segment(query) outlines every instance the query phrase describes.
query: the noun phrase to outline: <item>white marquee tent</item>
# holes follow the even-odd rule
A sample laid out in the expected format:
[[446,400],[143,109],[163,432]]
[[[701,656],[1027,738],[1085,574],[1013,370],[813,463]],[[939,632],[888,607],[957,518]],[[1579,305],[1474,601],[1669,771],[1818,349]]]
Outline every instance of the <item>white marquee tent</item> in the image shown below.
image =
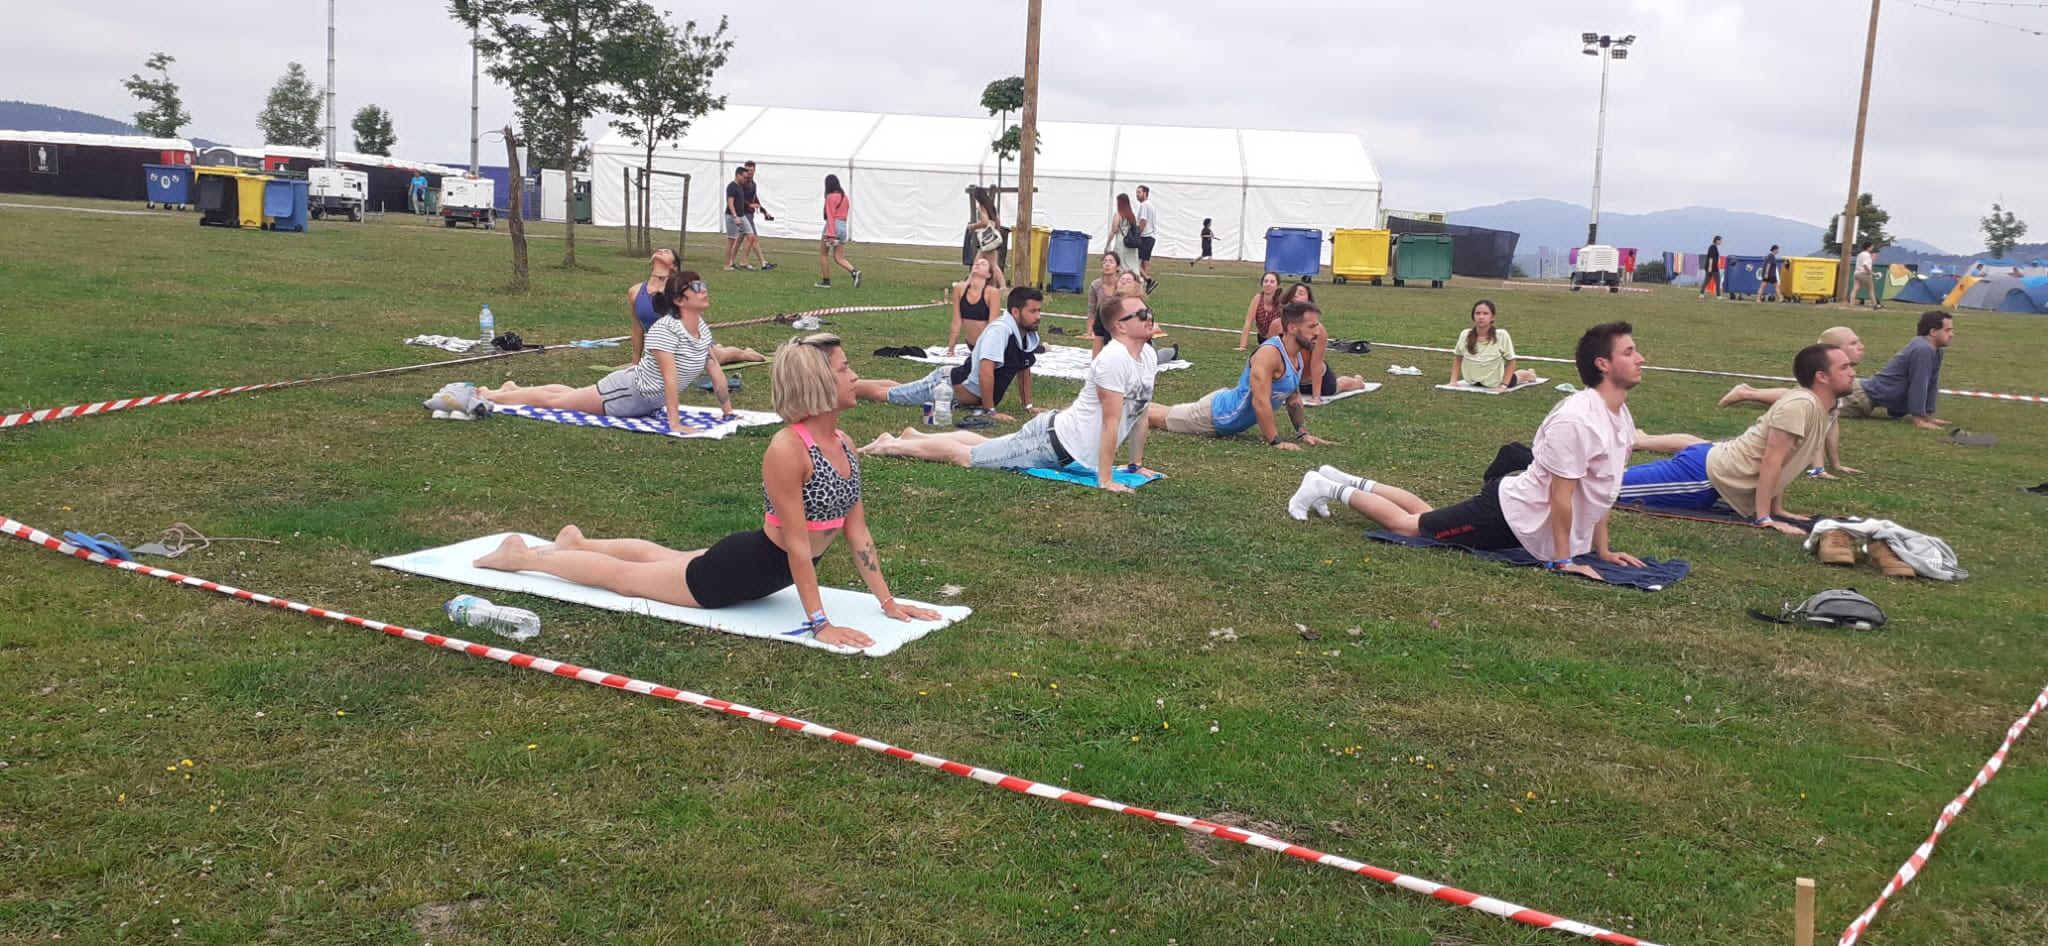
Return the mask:
[[[1381,178],[1356,134],[1058,122],[1041,122],[1033,223],[1091,234],[1091,252],[1103,249],[1115,195],[1147,184],[1158,216],[1160,257],[1198,256],[1201,220],[1213,217],[1218,258],[1262,261],[1269,227],[1342,228],[1375,226],[1380,205]],[[755,106],[732,106],[698,120],[682,140],[657,144],[655,169],[689,175],[688,216],[692,232],[720,231],[725,189],[737,167],[750,159],[758,163],[758,194],[775,221],[756,220],[763,236],[810,239],[821,231],[822,176],[837,173],[852,201],[850,228],[856,240],[938,246],[958,246],[970,216],[965,187],[997,182],[993,119],[935,117]],[[627,179],[646,160],[644,147],[616,133],[592,145],[594,223],[621,227],[629,215]],[[673,224],[681,212],[682,180],[663,175],[652,186],[651,217],[656,227]],[[1014,223],[1014,194],[1003,201],[1003,220]],[[1004,186],[1015,186],[1015,161],[1002,168]]]

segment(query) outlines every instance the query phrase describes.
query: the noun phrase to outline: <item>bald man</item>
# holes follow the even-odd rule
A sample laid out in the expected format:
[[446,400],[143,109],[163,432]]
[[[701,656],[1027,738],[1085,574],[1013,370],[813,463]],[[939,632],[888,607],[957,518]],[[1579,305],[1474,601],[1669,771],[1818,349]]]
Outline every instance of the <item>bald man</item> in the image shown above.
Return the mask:
[[[1767,408],[1797,388],[1760,388],[1738,382],[1719,402],[1719,406],[1726,407],[1746,401],[1764,404]],[[1836,326],[1821,332],[1817,343],[1837,346],[1846,354],[1852,366],[1859,365],[1864,352],[1864,345],[1854,330],[1845,326]],[[1836,478],[1827,470],[1831,468],[1849,474],[1856,474],[1863,471],[1842,464],[1839,453],[1839,425],[1831,420],[1828,426],[1825,443],[1826,465],[1813,468],[1812,474],[1825,478]],[[1853,390],[1860,391],[1863,383],[1858,379]]]

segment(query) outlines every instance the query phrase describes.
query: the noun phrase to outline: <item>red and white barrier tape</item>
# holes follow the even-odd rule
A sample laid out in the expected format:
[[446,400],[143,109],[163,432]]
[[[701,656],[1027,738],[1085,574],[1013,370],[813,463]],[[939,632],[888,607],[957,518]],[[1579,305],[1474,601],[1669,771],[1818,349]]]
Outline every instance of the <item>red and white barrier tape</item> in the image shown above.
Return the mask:
[[1962,793],[1943,808],[1929,837],[1921,843],[1883,888],[1875,901],[1847,926],[1837,946],[1852,946],[1867,929],[1873,919],[1890,896],[1908,884],[1927,863],[1939,838],[1962,811],[1980,787],[1987,783],[2001,768],[2009,750],[2039,711],[2048,706],[2048,688],[2044,688],[2026,712],[2009,727],[2001,744]]
[[688,704],[868,750],[1022,794],[1130,815],[1287,855],[1359,875],[1527,925],[1571,933],[1624,946],[1657,946],[1649,941],[1297,845],[1259,833],[1197,818],[1142,808],[913,751],[788,716],[645,681],[315,607],[129,561],[117,561],[80,548],[0,514],[0,532],[90,562],[375,631],[540,672],[643,695]]
[[[1574,287],[1568,283],[1524,282],[1526,281],[1503,280],[1500,285],[1504,287],[1523,288],[1546,288],[1569,289]],[[1640,293],[1651,293],[1652,289],[1628,286],[1618,287],[1621,292]],[[1579,288],[1591,291],[1602,291],[1608,287],[1600,285],[1588,285]]]
[[[119,399],[26,411],[0,416],[0,429],[191,400],[263,390],[355,379],[473,363],[521,354],[574,347],[567,345],[529,347],[513,351],[499,351],[477,356],[330,376]],[[756,319],[712,324],[716,328],[789,321],[806,316],[820,316],[867,312],[908,311],[945,306],[945,302],[899,306],[854,306],[829,308]],[[606,340],[621,341],[628,336],[618,336]]]
[[[1795,381],[1792,377],[1651,365],[1645,365],[1644,370],[1791,383]],[[1963,390],[1940,389],[1939,394],[2031,403],[2048,403],[2048,396],[1994,393]],[[1369,343],[1375,348],[1418,351],[1446,354],[1455,353],[1452,348],[1379,342]],[[1239,334],[1239,330],[1159,322],[1160,327],[1227,334]],[[1573,359],[1528,355],[1518,355],[1518,360],[1563,364],[1576,364]],[[1044,315],[1060,318],[1082,320],[1086,317],[1049,312]]]

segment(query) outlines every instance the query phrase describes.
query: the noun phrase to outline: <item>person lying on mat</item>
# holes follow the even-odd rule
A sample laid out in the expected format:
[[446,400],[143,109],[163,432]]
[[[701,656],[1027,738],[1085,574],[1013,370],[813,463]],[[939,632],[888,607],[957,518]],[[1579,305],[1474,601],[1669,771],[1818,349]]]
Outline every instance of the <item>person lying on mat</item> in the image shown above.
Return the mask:
[[709,305],[708,288],[697,273],[687,270],[671,273],[663,289],[654,296],[652,305],[661,316],[644,337],[645,354],[632,366],[615,370],[594,385],[581,388],[555,384],[524,388],[509,380],[495,390],[478,390],[479,397],[498,405],[524,405],[584,412],[622,418],[649,416],[664,412],[670,432],[695,432],[695,428],[680,423],[680,393],[695,384],[699,374],[709,372],[723,417],[732,417],[731,399],[723,369],[711,356],[714,341],[704,314]]
[[1470,315],[1472,326],[1461,331],[1453,349],[1453,363],[1449,384],[1462,384],[1495,389],[1533,382],[1537,377],[1533,370],[1517,370],[1515,350],[1510,334],[1496,325],[1494,302],[1482,298],[1474,303]]
[[1837,401],[1851,391],[1855,382],[1854,368],[1844,350],[1829,344],[1813,344],[1799,351],[1792,366],[1801,387],[1778,399],[1753,426],[1731,441],[1690,445],[1670,458],[1627,468],[1619,499],[1669,509],[1708,509],[1719,499],[1753,523],[1803,537],[1805,531],[1781,518],[1805,519],[1784,509],[1783,492],[1819,457]]
[[[1321,404],[1323,397],[1365,388],[1366,382],[1363,375],[1338,376],[1326,363],[1328,341],[1326,332],[1319,330],[1316,338],[1307,349],[1308,361],[1299,390],[1310,404]],[[1299,282],[1287,288],[1282,294],[1282,312],[1288,304],[1300,303],[1315,304],[1313,289],[1307,282]],[[1262,339],[1278,332],[1279,326],[1276,320],[1268,329],[1262,332]]]
[[1124,439],[1131,438],[1129,471],[1149,475],[1143,464],[1147,407],[1153,394],[1157,363],[1157,353],[1146,344],[1154,333],[1153,315],[1140,298],[1121,298],[1108,311],[1112,341],[1091,363],[1080,393],[1069,408],[1037,414],[1015,433],[991,439],[964,430],[929,435],[911,426],[898,435],[883,434],[861,449],[868,456],[902,456],[981,469],[1023,470],[1042,468],[1060,469],[1077,460],[1094,468],[1100,488],[1129,493],[1131,489],[1114,481],[1114,460]]
[[800,628],[824,644],[869,647],[874,639],[857,629],[832,624],[823,609],[815,565],[843,533],[860,573],[886,615],[899,620],[938,620],[938,612],[894,600],[881,571],[876,545],[865,520],[860,463],[848,438],[836,428],[840,413],[856,405],[852,387],[858,380],[835,335],[818,334],[791,339],[778,349],[770,374],[774,408],[791,425],[776,434],[763,454],[762,477],[765,500],[764,527],[727,536],[706,549],[679,551],[639,539],[590,539],[572,524],[562,529],[552,546],[527,547],[519,536],[509,536],[500,548],[473,563],[478,567],[509,571],[534,571],[623,594],[694,608],[716,609],[766,597],[794,585],[807,617]]
[[[1826,464],[1817,464],[1813,469],[1815,475],[1829,479],[1836,479],[1830,469],[1849,474],[1858,474],[1863,471],[1844,465],[1840,455],[1839,408],[1828,426],[1825,443]],[[1719,406],[1726,407],[1746,401],[1760,403],[1768,407],[1787,394],[1799,389],[1795,387],[1777,388],[1761,388],[1738,382],[1719,402]],[[1819,343],[1832,344],[1842,349],[1853,366],[1859,366],[1864,353],[1864,345],[1853,329],[1845,326],[1836,326],[1823,331],[1818,338]],[[1842,402],[1866,397],[1861,394],[1863,382],[1859,379],[1850,393],[1837,401],[1839,406]]]
[[1578,342],[1575,361],[1585,388],[1557,403],[1538,428],[1524,470],[1506,472],[1524,463],[1513,461],[1507,448],[1487,472],[1482,491],[1470,500],[1438,510],[1404,489],[1359,477],[1327,465],[1307,473],[1286,507],[1291,518],[1304,521],[1311,509],[1327,517],[1329,502],[1342,503],[1393,532],[1481,550],[1522,548],[1554,570],[1601,578],[1597,570],[1572,560],[1590,551],[1610,564],[1640,568],[1641,560],[1609,547],[1608,521],[1634,441],[1635,426],[1626,402],[1631,390],[1642,381],[1644,358],[1636,348],[1628,322],[1610,322],[1591,327]]
[[933,388],[950,383],[955,406],[977,408],[1006,423],[1015,418],[996,411],[1013,380],[1017,383],[1026,410],[1033,413],[1040,411],[1031,402],[1031,370],[1040,344],[1037,332],[1042,318],[1043,294],[1035,288],[1019,285],[1008,292],[1007,308],[980,333],[968,360],[959,366],[939,366],[917,381],[860,380],[855,386],[858,399],[911,407],[931,402]]
[[[1312,303],[1296,302],[1285,305],[1278,320],[1279,333],[1262,341],[1248,361],[1235,387],[1213,391],[1196,401],[1177,405],[1151,404],[1146,415],[1150,428],[1201,436],[1230,437],[1255,426],[1274,449],[1300,450],[1300,444],[1322,445],[1331,443],[1308,434],[1300,386],[1309,348],[1321,335],[1321,310]],[[1276,409],[1284,405],[1292,426],[1293,438],[1283,438],[1276,423]]]
[[[655,298],[662,290],[675,268],[676,257],[672,248],[658,248],[650,258],[650,275],[647,280],[635,283],[628,291],[629,309],[633,316],[630,334],[633,361],[619,367],[630,367],[645,356],[645,334],[664,316],[655,306]],[[713,344],[711,358],[721,364],[760,362],[766,359],[754,349]]]

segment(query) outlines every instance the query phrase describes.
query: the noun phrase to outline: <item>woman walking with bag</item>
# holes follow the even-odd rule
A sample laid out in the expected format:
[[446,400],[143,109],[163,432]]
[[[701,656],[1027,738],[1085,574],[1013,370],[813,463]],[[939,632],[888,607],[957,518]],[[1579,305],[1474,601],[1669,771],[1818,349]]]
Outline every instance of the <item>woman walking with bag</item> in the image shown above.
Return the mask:
[[827,174],[824,179],[824,227],[820,247],[820,264],[821,278],[815,288],[831,288],[830,263],[835,262],[849,273],[857,290],[861,284],[861,272],[846,259],[843,245],[850,241],[848,226],[850,203],[836,174]]

